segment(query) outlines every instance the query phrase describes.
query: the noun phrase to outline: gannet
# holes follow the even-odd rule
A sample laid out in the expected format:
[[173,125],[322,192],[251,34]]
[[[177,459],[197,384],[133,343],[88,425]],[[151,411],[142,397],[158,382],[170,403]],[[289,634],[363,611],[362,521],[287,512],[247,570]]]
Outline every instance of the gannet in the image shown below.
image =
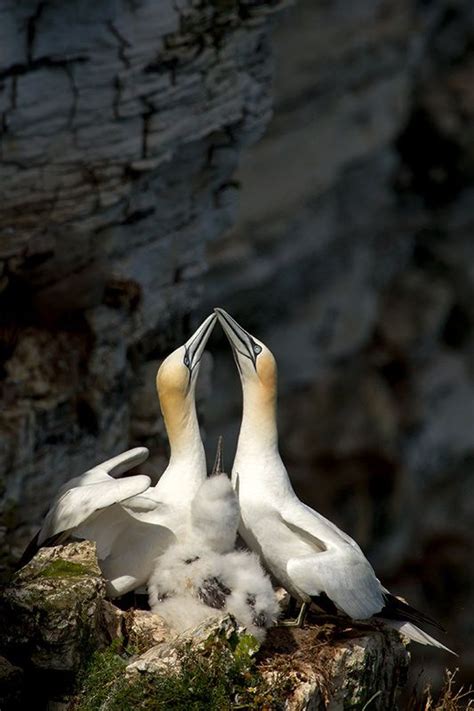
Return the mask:
[[220,469],[220,447],[211,476],[199,488],[192,502],[189,532],[182,540],[171,545],[157,561],[157,566],[148,583],[150,609],[165,619],[172,628],[178,632],[195,627],[208,618],[217,618],[229,612],[252,634],[262,642],[267,628],[273,625],[279,614],[279,606],[269,578],[263,570],[255,553],[234,550],[239,520],[239,510],[236,496],[230,481]]
[[213,313],[199,327],[187,342],[169,355],[160,366],[156,381],[159,400],[170,444],[170,458],[168,466],[156,486],[151,486],[151,479],[144,475],[115,478],[148,457],[148,450],[144,447],[136,448],[117,456],[70,480],[61,489],[52,504],[37,535],[28,547],[22,559],[24,565],[38,547],[59,543],[70,537],[95,541],[100,567],[107,581],[108,596],[117,597],[146,584],[156,560],[187,526],[191,503],[199,487],[206,478],[206,461],[197,418],[195,402],[195,390],[202,354],[217,319]]
[[343,613],[356,620],[377,618],[413,641],[450,650],[417,626],[424,623],[439,625],[390,593],[378,580],[372,567],[355,541],[331,522],[302,502],[297,498],[279,453],[276,417],[277,373],[275,358],[265,344],[247,332],[224,309],[216,308],[216,313],[230,343],[241,380],[243,395],[243,414],[232,474],[232,482],[238,494],[241,517],[240,533],[250,548],[258,553],[267,568],[287,591],[302,604],[297,624],[302,624],[307,605],[313,601],[326,611]]

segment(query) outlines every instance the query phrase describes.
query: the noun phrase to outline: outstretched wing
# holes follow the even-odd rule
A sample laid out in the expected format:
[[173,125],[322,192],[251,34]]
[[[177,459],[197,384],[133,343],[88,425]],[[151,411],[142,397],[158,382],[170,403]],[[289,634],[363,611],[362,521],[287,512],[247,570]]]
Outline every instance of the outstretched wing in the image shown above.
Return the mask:
[[48,539],[64,531],[71,531],[84,522],[94,513],[135,495],[140,494],[148,488],[151,482],[149,477],[140,475],[118,480],[114,480],[72,488],[66,492],[53,504],[44,521],[38,541],[39,545],[43,545]]
[[139,447],[127,451],[104,462],[81,475],[70,480],[62,487],[47,513],[40,530],[27,547],[20,562],[24,566],[41,546],[60,543],[69,535],[71,531],[85,521],[96,512],[116,503],[142,493],[150,486],[151,480],[146,476],[133,476],[122,479],[115,479],[121,474],[146,460],[149,453],[147,448]]
[[131,467],[145,460],[148,455],[147,448],[136,448],[111,459],[71,480],[63,487],[47,514],[40,531],[27,548],[21,562],[25,564],[42,545],[53,545],[64,542],[70,536],[95,541],[101,569],[107,581],[107,591],[112,596],[121,595],[146,583],[156,560],[176,538],[168,523],[173,523],[178,514],[169,506],[156,500],[149,477],[140,475],[117,478]]
[[134,450],[130,450],[86,472],[73,487],[64,492],[53,504],[47,514],[42,526],[38,540],[40,546],[44,544],[48,539],[64,531],[71,531],[89,518],[95,512],[141,493],[150,487],[151,481],[149,477],[142,475],[125,477],[121,479],[112,478],[141,462],[148,456],[148,451],[143,446]]
[[124,473],[144,462],[149,457],[149,450],[145,447],[138,447],[126,451],[107,460],[78,476],[72,478],[59,488],[56,500],[58,500],[62,494],[70,489],[81,486],[97,483],[102,483],[119,477]]

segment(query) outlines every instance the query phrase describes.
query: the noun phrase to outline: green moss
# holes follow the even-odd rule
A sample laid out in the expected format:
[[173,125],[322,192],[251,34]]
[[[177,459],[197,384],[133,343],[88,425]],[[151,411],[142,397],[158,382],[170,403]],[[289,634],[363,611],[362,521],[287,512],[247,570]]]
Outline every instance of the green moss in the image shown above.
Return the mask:
[[130,656],[116,647],[94,654],[79,683],[76,711],[156,711],[172,709],[176,711],[230,711],[238,709],[256,710],[261,709],[283,709],[288,689],[284,678],[273,678],[271,686],[258,671],[252,656],[255,650],[255,640],[251,643],[247,634],[243,644],[237,644],[234,651],[228,643],[218,640],[198,651],[188,644],[179,648],[179,664],[161,673],[145,673],[131,679],[125,677],[124,670]]
[[91,575],[91,571],[84,565],[61,559],[57,559],[48,564],[47,566],[39,570],[37,574],[40,577],[54,578],[75,577],[87,575]]

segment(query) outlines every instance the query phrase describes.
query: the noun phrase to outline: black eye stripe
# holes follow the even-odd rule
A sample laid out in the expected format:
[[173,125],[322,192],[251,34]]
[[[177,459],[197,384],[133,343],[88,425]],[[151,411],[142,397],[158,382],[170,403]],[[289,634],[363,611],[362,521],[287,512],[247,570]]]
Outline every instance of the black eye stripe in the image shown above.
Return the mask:
[[192,341],[185,347],[188,353],[190,348],[198,347],[202,340],[205,339],[210,330],[214,325],[214,321],[210,321],[207,325],[202,333],[199,333],[193,337]]
[[236,349],[237,352],[244,357],[252,361],[253,363],[253,360],[249,354],[248,353],[244,353],[238,349]]
[[[226,321],[233,334],[234,334],[242,344],[247,351],[247,353],[243,353],[237,349],[239,353],[243,356],[249,358],[253,363],[256,370],[256,358],[262,351],[262,347],[254,341],[250,334],[243,329],[241,329],[244,334],[248,337],[250,344],[251,348],[250,350],[249,345],[242,336],[236,329],[234,326],[235,322],[231,323],[227,318]],[[252,352],[249,356],[249,350]]]
[[228,324],[234,334],[242,344],[245,348],[248,348],[248,345],[237,330],[234,328],[232,324]]
[[238,358],[237,351],[234,345],[231,342],[231,346],[233,354],[234,360],[240,373],[242,374],[242,369]]

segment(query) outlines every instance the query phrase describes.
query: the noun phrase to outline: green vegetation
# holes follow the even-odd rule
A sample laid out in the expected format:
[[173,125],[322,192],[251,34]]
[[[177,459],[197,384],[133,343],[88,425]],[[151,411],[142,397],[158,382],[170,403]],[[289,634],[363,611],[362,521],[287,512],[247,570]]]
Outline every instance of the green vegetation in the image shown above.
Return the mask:
[[66,560],[58,559],[53,561],[43,568],[38,571],[37,575],[40,577],[56,578],[71,577],[76,577],[86,575],[91,573],[86,566]]
[[245,635],[240,638],[228,640],[212,639],[197,649],[187,642],[179,648],[177,664],[166,668],[162,673],[144,673],[127,678],[124,672],[130,657],[130,651],[120,651],[116,645],[94,654],[79,680],[75,711],[155,711],[172,709],[176,711],[199,711],[276,710],[283,709],[288,689],[288,681],[276,674],[270,683],[260,674],[252,657],[258,646],[253,637]]

